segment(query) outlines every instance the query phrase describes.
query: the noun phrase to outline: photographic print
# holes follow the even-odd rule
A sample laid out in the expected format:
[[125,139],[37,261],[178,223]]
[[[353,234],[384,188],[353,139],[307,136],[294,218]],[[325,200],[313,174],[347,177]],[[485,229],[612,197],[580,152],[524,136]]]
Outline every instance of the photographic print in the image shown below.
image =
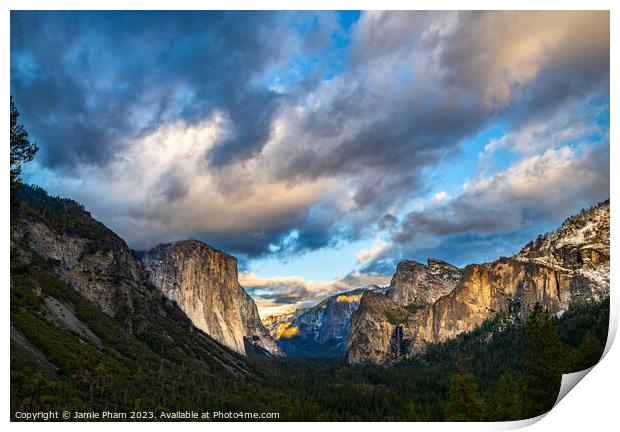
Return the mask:
[[530,419],[550,411],[557,399],[563,375],[588,369],[600,360],[607,342],[610,304],[610,11],[62,11],[12,10],[10,18],[10,421],[107,421],[492,422]]

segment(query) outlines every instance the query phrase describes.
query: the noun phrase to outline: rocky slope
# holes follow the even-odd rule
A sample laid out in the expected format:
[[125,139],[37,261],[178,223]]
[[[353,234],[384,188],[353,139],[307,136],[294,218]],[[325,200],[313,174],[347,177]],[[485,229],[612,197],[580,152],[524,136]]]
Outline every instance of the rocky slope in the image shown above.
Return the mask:
[[123,240],[102,224],[95,220],[75,202],[49,197],[42,189],[25,187],[21,190],[28,204],[22,206],[12,214],[11,229],[11,250],[13,255],[25,261],[31,261],[34,256],[44,259],[58,277],[110,316],[119,320],[131,331],[141,331],[148,321],[145,317],[147,305],[152,305],[152,300],[160,296],[147,282],[147,275],[137,255],[129,249]]
[[256,305],[253,300],[238,283],[237,261],[235,257],[214,249],[199,241],[192,240],[161,245],[143,254],[142,259],[148,272],[150,282],[156,287],[169,299],[175,302],[186,314],[196,326],[221,343],[240,353],[245,355],[245,340],[273,355],[282,355],[261,322]]
[[540,236],[534,241],[526,245],[515,257],[519,261],[536,263],[584,279],[590,283],[599,286],[603,292],[609,292],[610,205],[608,200],[596,206],[583,211],[579,214],[569,218],[554,232]]
[[346,344],[351,323],[351,316],[358,307],[362,296],[364,292],[382,290],[379,286],[370,285],[366,287],[341,293],[331,296],[312,307],[278,319],[271,324],[271,333],[281,350],[288,356],[321,357],[327,357],[344,356],[346,351]]
[[[390,364],[398,361],[402,355],[414,355],[424,351],[427,344],[445,341],[463,332],[472,330],[499,311],[515,311],[523,320],[537,301],[555,313],[563,313],[570,303],[600,299],[609,294],[609,200],[565,221],[557,231],[538,238],[513,257],[499,259],[491,263],[468,265],[461,273],[446,265],[432,278],[428,277],[429,270],[418,264],[400,264],[393,281],[402,287],[382,299],[368,293],[363,296],[358,311],[353,314],[351,330],[347,345],[347,359],[349,363],[370,362],[380,364]],[[432,286],[437,286],[443,295],[436,294]],[[447,281],[443,284],[437,284],[436,279]],[[445,294],[451,284],[452,289]],[[403,280],[412,282],[407,285]]]

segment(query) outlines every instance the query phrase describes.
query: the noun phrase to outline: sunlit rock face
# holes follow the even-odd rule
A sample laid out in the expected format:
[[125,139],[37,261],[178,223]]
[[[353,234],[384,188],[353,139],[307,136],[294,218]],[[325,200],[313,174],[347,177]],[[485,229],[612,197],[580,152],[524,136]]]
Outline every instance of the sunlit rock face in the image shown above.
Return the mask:
[[199,241],[181,241],[171,244],[161,245],[145,253],[142,259],[148,271],[150,282],[168,298],[176,303],[190,319],[194,325],[216,340],[241,354],[246,354],[244,340],[274,355],[282,355],[261,322],[255,302],[238,283],[237,258],[212,248]]
[[[503,257],[491,263],[470,265],[464,268],[457,281],[455,270],[453,281],[457,282],[449,292],[433,300],[434,279],[428,276],[428,268],[417,263],[409,262],[400,265],[391,283],[400,289],[396,292],[391,288],[385,299],[370,293],[365,293],[358,309],[353,315],[351,329],[347,345],[347,360],[351,363],[369,362],[379,364],[390,364],[398,361],[403,354],[414,355],[424,351],[428,343],[435,343],[456,337],[460,333],[472,330],[499,311],[511,311],[524,320],[534,304],[539,302],[554,313],[563,313],[571,303],[600,300],[609,293],[609,200],[598,206],[567,219],[558,230],[529,243],[515,256],[508,258]],[[423,306],[425,300],[430,302]]]
[[[43,260],[66,283],[110,316],[121,322],[129,331],[140,333],[159,316],[172,315],[173,320],[183,311],[194,325],[223,344],[240,353],[245,353],[245,341],[271,355],[282,355],[261,322],[255,302],[238,283],[236,259],[195,240],[160,246],[145,254],[142,260],[122,239],[75,204],[65,204],[72,212],[61,227],[50,223],[25,206],[17,212],[11,224],[11,250],[16,254],[30,253]],[[31,256],[20,256],[26,262],[36,258]],[[178,307],[168,308],[169,300],[173,301]]]
[[372,285],[363,288],[341,293],[331,296],[310,308],[298,311],[294,314],[286,317],[282,317],[272,323],[272,334],[281,350],[288,356],[319,357],[340,357],[346,355],[346,344],[351,324],[351,316],[358,307],[364,292],[382,290],[379,286]]

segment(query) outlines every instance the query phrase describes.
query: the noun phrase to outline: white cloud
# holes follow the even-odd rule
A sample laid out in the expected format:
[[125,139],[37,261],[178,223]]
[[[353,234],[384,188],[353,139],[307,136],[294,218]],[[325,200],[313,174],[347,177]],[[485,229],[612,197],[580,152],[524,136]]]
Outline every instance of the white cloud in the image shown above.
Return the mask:
[[583,141],[587,136],[595,134],[604,135],[606,129],[591,120],[596,114],[591,107],[586,109],[591,101],[587,100],[565,106],[548,117],[529,122],[518,129],[507,133],[498,138],[493,139],[485,146],[484,151],[479,154],[479,168],[484,171],[493,165],[493,157],[498,150],[503,149],[510,151],[514,155],[520,157],[537,155],[544,151],[562,146],[569,142],[576,142]]
[[450,198],[450,195],[445,191],[439,191],[433,195],[432,200],[433,203],[437,203],[445,200]]
[[389,248],[388,244],[381,240],[376,240],[373,246],[369,248],[359,250],[356,255],[356,259],[358,264],[363,264],[368,262],[376,258],[387,251]]
[[608,188],[609,176],[598,151],[590,147],[582,147],[579,151],[566,146],[556,149],[548,149],[544,153],[519,160],[507,169],[488,177],[481,177],[465,183],[463,187],[463,194],[459,199],[465,197],[481,201],[485,204],[491,206],[507,202],[534,202],[545,208],[558,201],[568,199],[572,196],[579,197],[598,191],[604,192]]

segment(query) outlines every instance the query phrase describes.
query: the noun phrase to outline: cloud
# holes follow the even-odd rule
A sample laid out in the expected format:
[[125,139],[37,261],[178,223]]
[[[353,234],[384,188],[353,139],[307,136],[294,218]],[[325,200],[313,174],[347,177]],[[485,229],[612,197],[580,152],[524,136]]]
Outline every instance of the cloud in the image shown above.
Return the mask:
[[[213,147],[210,159],[215,166],[234,158],[243,158],[253,155],[268,138],[272,119],[278,109],[280,94],[251,85],[269,68],[278,65],[297,48],[298,37],[277,14],[269,12],[181,12],[135,11],[27,12],[11,13],[11,51],[15,58],[11,65],[11,88],[33,134],[43,143],[40,157],[45,166],[71,168],[84,164],[104,165],[134,139],[166,122],[181,118],[191,123],[209,117],[217,109],[232,123],[231,132]],[[24,60],[28,59],[27,68],[30,73],[24,73]]]
[[590,99],[586,99],[581,101],[564,106],[562,110],[557,110],[549,116],[533,119],[519,128],[489,142],[479,156],[479,163],[482,170],[492,166],[494,155],[500,150],[507,150],[520,157],[534,155],[549,149],[556,148],[566,143],[572,143],[582,141],[593,135],[604,136],[606,132],[606,126],[598,120],[602,113],[607,111],[608,107],[605,102],[597,102]]
[[566,146],[546,150],[540,154],[521,159],[505,169],[488,176],[480,176],[464,184],[461,193],[443,201],[430,200],[425,207],[406,213],[397,227],[391,230],[391,241],[385,249],[363,264],[360,271],[389,274],[401,259],[415,259],[423,262],[428,257],[434,257],[460,265],[486,261],[513,254],[539,234],[555,229],[565,218],[609,197],[609,142],[607,138],[602,144],[592,147],[583,145],[573,148]]
[[506,169],[487,176],[480,176],[464,184],[461,193],[441,202],[431,200],[424,208],[407,213],[392,234],[390,247],[384,253],[378,254],[362,267],[361,271],[387,273],[402,259],[416,259],[423,262],[427,257],[435,257],[460,265],[487,261],[516,253],[521,247],[539,234],[555,229],[565,218],[609,197],[609,142],[607,137],[600,145],[563,146],[546,150],[542,153],[518,160]]
[[[220,185],[220,173],[205,168],[204,154],[225,134],[227,120],[218,114],[194,126],[178,122],[166,126],[132,143],[109,164],[103,167],[87,166],[76,168],[80,181],[68,183],[50,173],[46,181],[55,189],[53,182],[58,181],[66,194],[85,204],[95,216],[105,221],[136,248],[149,248],[160,242],[189,237],[193,233],[215,238],[221,237],[225,245],[234,246],[235,241],[254,241],[266,245],[285,240],[277,236],[295,226],[304,224],[301,219],[305,210],[320,200],[326,190],[333,187],[330,181],[325,179],[288,185],[273,181],[253,169],[248,173],[248,164],[238,163],[229,167],[227,172],[237,181],[235,189]],[[307,236],[313,233],[309,222],[308,227],[300,233]],[[288,243],[289,250],[296,245]]]
[[449,194],[445,191],[439,191],[433,195],[432,200],[434,202],[440,202],[450,198]]
[[400,232],[393,238],[397,243],[408,242],[419,236],[442,236],[466,233],[488,234],[507,233],[542,220],[555,222],[576,210],[606,198],[609,194],[609,141],[598,148],[584,147],[576,151],[568,147],[546,150],[543,154],[522,159],[506,170],[487,177],[479,177],[464,184],[462,194],[442,204],[419,211],[410,212],[403,220]]
[[[426,232],[433,236],[471,232],[503,232],[534,219],[528,195],[517,182],[518,167],[502,176],[476,178],[461,195],[440,195],[430,210],[401,217],[412,200],[432,190],[424,176],[440,162],[462,155],[461,141],[498,122],[509,129],[503,142],[490,145],[487,152],[491,163],[498,148],[510,148],[523,159],[523,175],[528,165],[548,170],[553,179],[541,178],[536,187],[566,188],[558,173],[563,169],[576,169],[589,157],[594,168],[594,152],[572,150],[564,155],[552,141],[566,129],[548,130],[545,144],[540,127],[565,107],[609,94],[609,14],[605,12],[548,12],[537,13],[366,12],[346,31],[332,13],[220,12],[17,12],[11,13],[11,89],[27,127],[41,146],[41,154],[29,174],[52,192],[83,201],[93,214],[119,232],[135,248],[147,248],[155,243],[193,237],[244,257],[299,254],[352,240],[376,237],[378,229],[401,244]],[[589,198],[598,180],[586,175],[586,185],[573,189],[576,199],[552,198],[559,210]],[[377,245],[359,255],[369,269],[386,255],[401,252]],[[521,203],[518,209],[489,202],[494,190]],[[486,223],[477,225],[478,212],[488,216]],[[480,205],[468,204],[468,197],[481,198]],[[470,215],[474,223],[459,215]]]
[[393,55],[404,49],[412,49],[423,34],[440,31],[447,21],[452,19],[453,13],[442,13],[411,11],[367,11],[360,18],[356,25],[356,30],[353,40],[352,56],[357,63],[366,63],[376,61]]
[[[608,81],[608,41],[604,37],[608,28],[608,13],[558,14],[555,22],[553,13],[534,19],[528,15],[516,14],[513,22],[510,13],[468,14],[434,13],[368,12],[356,23],[352,37],[352,51],[355,62],[339,76],[320,86],[300,104],[287,105],[282,120],[283,132],[273,144],[280,157],[274,159],[273,172],[285,179],[313,178],[320,176],[345,176],[355,179],[350,183],[352,208],[362,208],[368,211],[385,210],[388,205],[398,205],[425,189],[420,180],[420,173],[444,158],[458,154],[460,140],[487,126],[498,114],[517,126],[527,123],[546,108],[576,100],[593,93],[604,94]],[[478,37],[496,30],[500,33],[498,39]],[[589,43],[575,42],[575,38],[585,38]],[[536,70],[536,74],[527,74],[526,70]],[[535,88],[526,92],[528,84]],[[581,32],[577,37],[574,28]]]
[[[487,106],[497,108],[505,106],[516,98],[526,96],[517,93],[527,85],[537,80],[546,84],[555,82],[556,86],[572,85],[574,90],[567,95],[574,95],[577,89],[601,84],[596,78],[603,78],[609,75],[609,13],[605,11],[560,12],[520,11],[509,13],[496,11],[492,12],[462,12],[450,30],[434,35],[432,42],[438,47],[440,64],[445,73],[444,82],[461,88],[476,89],[484,95],[484,101]],[[534,99],[550,97],[556,100],[563,96],[557,93],[547,94],[540,87],[538,94],[527,95]]]
[[307,280],[298,276],[278,276],[267,278],[258,276],[249,272],[240,272],[238,281],[255,300],[259,308],[261,317],[294,310],[298,308],[311,307],[327,297],[338,293],[371,285],[386,286],[389,282],[389,277],[382,275],[353,272],[341,278],[325,281],[317,281]]
[[[566,217],[609,197],[610,189],[610,168],[607,100],[594,98],[565,106],[552,115],[530,120],[521,127],[510,130],[500,137],[491,139],[479,156],[480,166],[473,176],[462,184],[461,190],[450,194],[445,191],[436,192],[400,217],[388,213],[378,222],[378,229],[388,236],[386,242],[389,246],[361,266],[361,271],[388,272],[402,259],[415,259],[423,261],[430,256],[463,265],[476,261],[487,261],[502,255],[511,255],[537,235],[557,227]],[[505,154],[496,154],[502,149]]]
[[376,257],[384,253],[389,249],[389,245],[382,240],[378,239],[372,247],[366,249],[362,249],[358,251],[356,255],[356,259],[358,264],[362,264],[366,263],[370,261]]

